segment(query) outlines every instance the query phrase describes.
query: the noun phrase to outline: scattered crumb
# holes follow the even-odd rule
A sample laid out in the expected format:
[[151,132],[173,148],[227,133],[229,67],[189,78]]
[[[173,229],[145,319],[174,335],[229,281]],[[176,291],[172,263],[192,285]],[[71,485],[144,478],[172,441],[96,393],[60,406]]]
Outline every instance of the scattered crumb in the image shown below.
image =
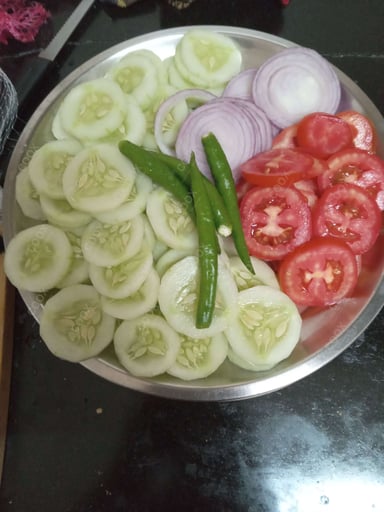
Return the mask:
[[99,415],[103,413],[103,408],[99,407],[96,409],[96,413]]

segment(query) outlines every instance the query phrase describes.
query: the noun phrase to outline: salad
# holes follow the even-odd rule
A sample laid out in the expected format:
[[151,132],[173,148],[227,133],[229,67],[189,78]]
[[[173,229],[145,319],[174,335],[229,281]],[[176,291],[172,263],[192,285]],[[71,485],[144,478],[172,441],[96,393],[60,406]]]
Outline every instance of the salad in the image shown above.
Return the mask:
[[74,86],[63,99],[51,124],[52,138],[37,149],[16,180],[16,200],[23,214],[32,221],[31,226],[17,233],[7,246],[4,265],[8,278],[17,288],[47,295],[40,321],[40,335],[51,352],[61,358],[75,362],[97,356],[111,344],[121,365],[137,377],[153,377],[165,373],[184,380],[203,379],[217,370],[226,360],[249,371],[266,371],[288,357],[300,341],[303,307],[334,305],[352,293],[359,275],[361,255],[370,250],[380,233],[383,204],[384,164],[375,153],[376,131],[366,116],[354,111],[339,112],[341,88],[333,68],[315,51],[302,47],[284,49],[256,68],[243,69],[242,52],[229,37],[207,30],[196,29],[186,32],[177,45],[173,56],[163,61],[152,50],[133,50],[99,77]]

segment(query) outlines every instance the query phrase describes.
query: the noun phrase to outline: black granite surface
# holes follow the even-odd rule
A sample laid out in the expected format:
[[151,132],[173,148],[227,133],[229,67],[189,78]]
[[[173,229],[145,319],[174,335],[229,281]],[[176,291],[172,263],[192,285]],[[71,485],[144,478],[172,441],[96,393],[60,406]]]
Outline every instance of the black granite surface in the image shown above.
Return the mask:
[[[237,402],[217,403],[191,403],[155,398],[111,384],[77,365],[64,362],[51,356],[39,338],[37,326],[18,297],[15,318],[15,343],[8,437],[3,480],[0,491],[0,512],[141,512],[165,510],[206,512],[384,512],[384,377],[383,310],[349,349],[325,367],[290,387],[266,396]],[[126,10],[96,2],[81,26],[69,40],[58,60],[54,71],[20,112],[19,129],[47,92],[78,65],[107,48],[131,37],[162,28],[193,24],[220,24],[251,28],[272,33],[317,50],[358,83],[380,110],[384,113],[384,0],[293,0],[285,9],[275,0],[197,0],[186,10],[178,11],[160,0],[142,0]],[[0,65],[16,83],[23,70],[55,33],[78,2],[48,0],[43,3],[52,11],[52,19],[42,28],[35,44],[0,46]]]

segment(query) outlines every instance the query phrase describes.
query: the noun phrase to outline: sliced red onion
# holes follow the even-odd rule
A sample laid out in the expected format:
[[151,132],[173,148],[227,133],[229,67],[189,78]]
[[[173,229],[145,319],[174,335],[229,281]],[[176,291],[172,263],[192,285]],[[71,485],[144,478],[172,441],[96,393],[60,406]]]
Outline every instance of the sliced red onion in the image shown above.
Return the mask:
[[174,155],[176,154],[174,149],[165,143],[163,135],[163,127],[167,116],[176,105],[182,101],[189,100],[198,100],[204,103],[216,98],[216,96],[210,92],[202,89],[185,89],[175,93],[162,102],[156,113],[154,124],[154,134],[156,142],[161,152],[170,155]]
[[223,97],[236,97],[245,99],[252,100],[252,85],[256,74],[257,68],[250,68],[241,72],[230,80],[226,86],[222,94]]
[[242,109],[243,115],[250,119],[255,139],[253,154],[270,149],[272,143],[273,135],[275,128],[270,121],[263,110],[256,105],[253,101],[240,98],[231,98],[238,108]]
[[189,161],[192,152],[194,152],[198,167],[207,177],[212,178],[201,141],[202,137],[211,132],[215,134],[225,153],[232,170],[235,182],[240,178],[239,166],[258,152],[270,147],[272,141],[271,126],[264,113],[251,102],[238,98],[226,98],[222,97],[211,101],[194,110],[186,119],[180,128],[175,147],[177,157],[185,161]]
[[336,73],[330,63],[314,50],[300,47],[285,49],[274,55],[262,64],[258,70],[253,81],[252,92],[254,103],[264,110],[271,122],[280,128],[284,128],[299,121],[304,116],[312,112],[319,111],[332,114],[336,113],[340,100],[341,91],[340,82]]

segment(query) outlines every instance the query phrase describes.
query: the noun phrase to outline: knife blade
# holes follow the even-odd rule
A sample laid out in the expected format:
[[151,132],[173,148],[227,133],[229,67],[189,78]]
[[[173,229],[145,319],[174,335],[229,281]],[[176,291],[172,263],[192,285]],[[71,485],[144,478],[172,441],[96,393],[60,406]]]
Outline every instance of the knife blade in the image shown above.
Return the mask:
[[74,31],[79,25],[96,0],[81,0],[80,2],[48,45],[38,54],[37,58],[33,59],[22,76],[15,84],[18,95],[19,106],[23,106],[32,93],[33,93],[54,64],[55,60],[69,38]]

